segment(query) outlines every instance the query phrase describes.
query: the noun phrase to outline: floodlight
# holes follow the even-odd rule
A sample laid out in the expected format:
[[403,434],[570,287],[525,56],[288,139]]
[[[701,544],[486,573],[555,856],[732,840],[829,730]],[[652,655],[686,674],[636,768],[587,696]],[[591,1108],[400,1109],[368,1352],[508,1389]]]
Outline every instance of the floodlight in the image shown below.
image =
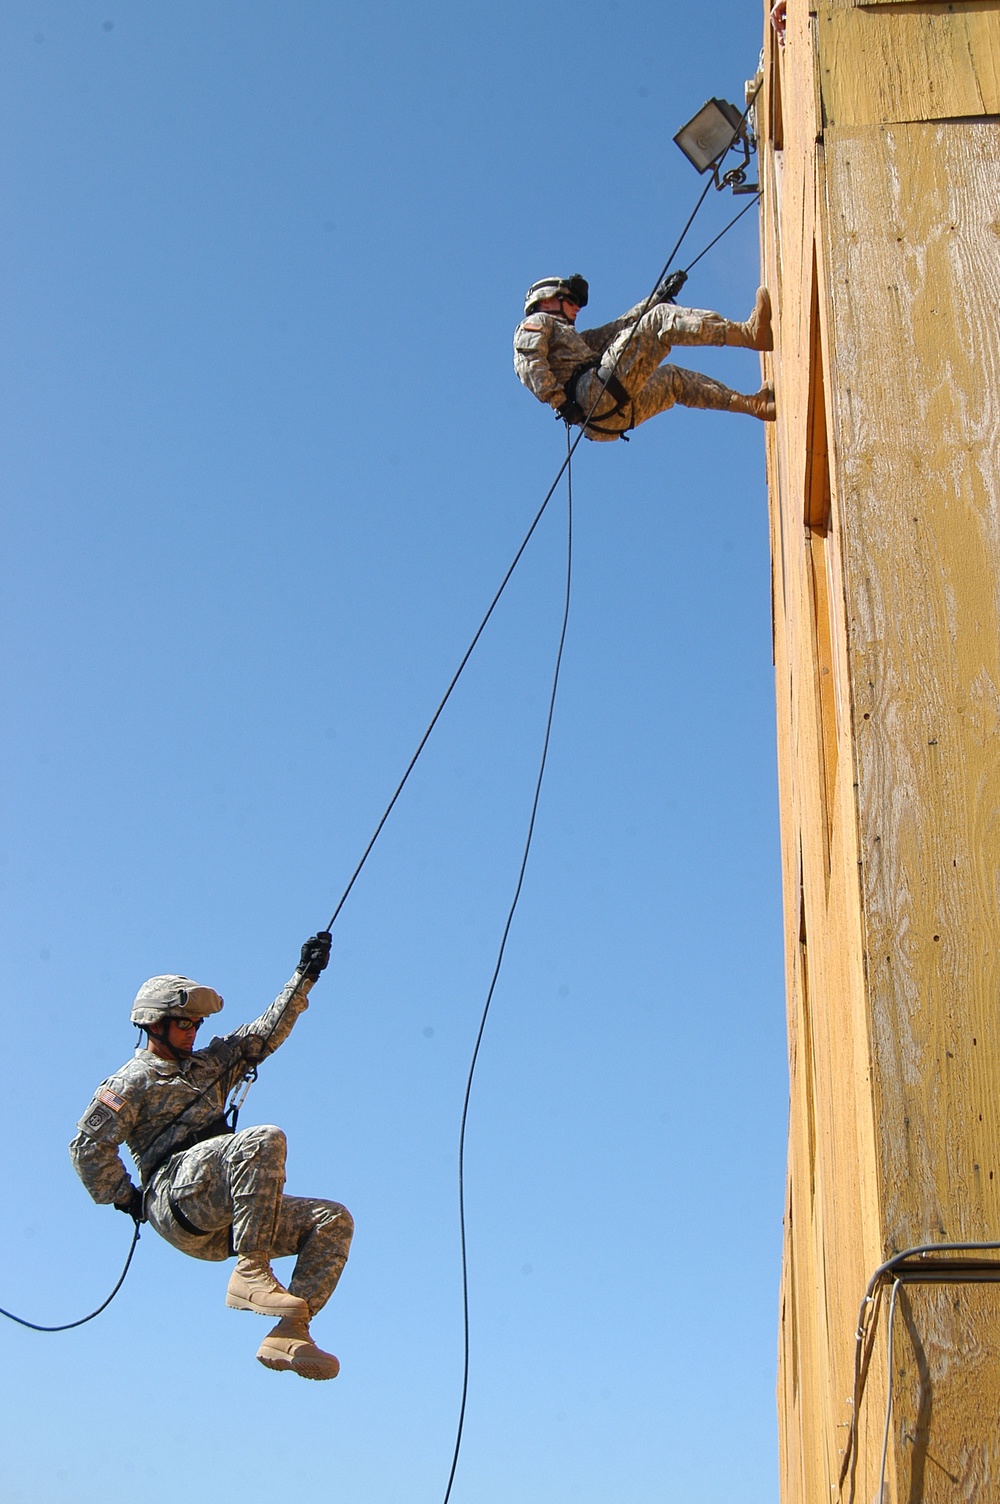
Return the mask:
[[722,99],[711,98],[698,112],[673,138],[680,149],[700,174],[709,171],[737,140],[743,127],[743,117],[737,107]]
[[[699,173],[711,172],[717,189],[730,188],[736,193],[757,193],[758,184],[746,184],[746,170],[756,143],[746,124],[746,115],[726,100],[712,97],[701,109],[673,138],[675,142]],[[743,151],[743,161],[720,177],[721,161],[735,145]]]

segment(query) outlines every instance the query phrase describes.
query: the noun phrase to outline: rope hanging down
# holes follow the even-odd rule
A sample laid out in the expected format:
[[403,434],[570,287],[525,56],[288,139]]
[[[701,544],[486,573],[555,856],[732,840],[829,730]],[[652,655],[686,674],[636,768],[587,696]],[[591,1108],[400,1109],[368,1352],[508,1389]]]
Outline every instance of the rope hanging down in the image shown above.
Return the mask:
[[454,1451],[443,1504],[449,1503],[461,1446],[468,1393],[470,1342],[464,1166],[467,1125],[473,1080],[487,1020],[499,977],[514,916],[520,897],[532,842],[548,754],[561,666],[568,625],[572,586],[573,510],[570,429],[567,424],[567,455],[565,465],[567,481],[567,522],[566,575],[564,607],[551,688],[542,750],[524,848],[513,897],[509,908],[476,1037],[466,1084],[459,1137],[458,1181],[463,1300],[464,1356],[461,1400]]
[[[575,438],[570,442],[567,427],[567,453],[558,470],[509,566],[421,738],[397,786],[376,825],[372,835],[335,907],[326,929],[332,930],[394,807],[398,800],[501,598],[564,475],[569,472],[573,455],[584,434],[584,429],[604,394],[633,338],[634,326],[601,387]],[[121,1275],[108,1297],[92,1312],[76,1321],[57,1326],[45,1326],[27,1321],[0,1307],[0,1315],[30,1329],[43,1332],[68,1330],[94,1319],[104,1311],[120,1290],[130,1267],[139,1236],[138,1222]],[[657,290],[665,278],[712,186],[711,178],[700,195],[680,235],[642,306],[639,318],[651,307]],[[758,200],[757,194],[694,259],[685,270],[689,271],[735,224]],[[160,1137],[181,1120],[190,1109],[218,1084],[220,1076],[206,1085],[161,1131]],[[235,1096],[227,1111],[242,1105],[252,1081],[240,1082],[238,1102]],[[453,1478],[461,1437],[462,1419],[459,1419],[459,1432],[452,1472]],[[507,934],[506,929],[496,972],[498,976]],[[754,100],[750,101],[740,123],[747,119]],[[464,1152],[465,1115],[463,1112],[462,1147]],[[465,1384],[463,1384],[462,1417],[465,1409]],[[487,1006],[487,1011],[496,981],[494,977]],[[463,1279],[464,1275],[464,1223],[463,1219]],[[477,1056],[482,1031],[475,1045]],[[508,928],[513,915],[513,908],[508,920]],[[262,1040],[266,1046],[269,1034]],[[469,1355],[466,1346],[466,1364]],[[447,1489],[450,1494],[451,1478]]]
[[67,1331],[83,1325],[94,1319],[104,1311],[115,1298],[125,1281],[140,1237],[140,1223],[136,1220],[130,1247],[125,1262],[118,1280],[110,1293],[100,1305],[86,1316],[64,1324],[50,1326],[38,1324],[16,1315],[0,1307],[0,1314],[10,1320],[33,1331],[51,1333]]

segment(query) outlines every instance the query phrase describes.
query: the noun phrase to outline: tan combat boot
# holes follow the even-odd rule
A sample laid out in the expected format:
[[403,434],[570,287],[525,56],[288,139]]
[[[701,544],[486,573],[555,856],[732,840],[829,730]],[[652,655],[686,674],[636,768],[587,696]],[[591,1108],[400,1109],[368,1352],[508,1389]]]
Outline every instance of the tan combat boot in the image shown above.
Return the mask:
[[228,1284],[226,1303],[230,1308],[245,1310],[272,1317],[287,1317],[308,1319],[308,1307],[306,1302],[290,1294],[276,1278],[264,1253],[255,1253],[239,1257]]
[[336,1378],[341,1366],[335,1356],[320,1349],[311,1338],[307,1319],[283,1318],[264,1340],[256,1355],[258,1362],[274,1371],[292,1371],[305,1378],[319,1380]]
[[770,297],[766,288],[760,287],[757,292],[754,310],[745,322],[727,322],[725,341],[726,346],[747,348],[759,351],[773,351],[773,341]]
[[757,393],[748,395],[733,393],[729,405],[729,411],[755,416],[763,421],[773,422],[777,416],[773,386],[765,385]]

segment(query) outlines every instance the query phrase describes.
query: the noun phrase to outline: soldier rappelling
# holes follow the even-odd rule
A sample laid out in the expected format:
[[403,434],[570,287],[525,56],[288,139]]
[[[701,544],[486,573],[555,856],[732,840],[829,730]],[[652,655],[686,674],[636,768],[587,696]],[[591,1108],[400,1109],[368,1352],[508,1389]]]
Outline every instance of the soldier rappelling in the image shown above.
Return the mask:
[[[330,954],[330,933],[323,932],[304,943],[298,967],[278,997],[259,1018],[195,1051],[196,1033],[206,1017],[223,1009],[219,993],[180,975],[157,976],[142,984],[132,1006],[131,1019],[147,1036],[133,1058],[99,1087],[69,1148],[73,1164],[94,1200],[146,1221],[175,1248],[196,1258],[220,1261],[237,1256],[225,1298],[228,1306],[278,1319],[255,1356],[266,1368],[327,1380],[339,1372],[339,1360],[314,1344],[308,1322],[328,1302],[346,1262],[353,1230],[351,1215],[337,1202],[284,1195],[286,1138],[279,1128],[267,1125],[236,1131],[225,1115],[226,1097],[287,1038]],[[270,1259],[295,1255],[297,1260],[287,1289],[275,1278]],[[117,1150],[125,1142],[140,1172],[142,1187],[135,1186]]]
[[751,395],[742,394],[703,374],[663,362],[673,346],[735,346],[763,352],[773,349],[770,300],[766,289],[760,287],[751,317],[741,322],[730,321],[715,312],[678,306],[672,300],[686,278],[677,272],[649,299],[610,323],[592,329],[576,330],[577,313],[588,303],[589,285],[581,275],[545,278],[531,285],[525,299],[525,316],[514,335],[514,366],[521,381],[541,402],[552,407],[565,422],[583,427],[587,439],[616,440],[649,418],[676,405],[749,414],[767,422],[775,419],[774,391],[768,385]]

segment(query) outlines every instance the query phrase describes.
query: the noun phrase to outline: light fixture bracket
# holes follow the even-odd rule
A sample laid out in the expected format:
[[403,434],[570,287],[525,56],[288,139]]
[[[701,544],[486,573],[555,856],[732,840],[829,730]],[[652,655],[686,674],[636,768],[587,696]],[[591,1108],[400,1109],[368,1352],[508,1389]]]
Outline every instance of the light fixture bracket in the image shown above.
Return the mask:
[[[759,192],[759,184],[747,182],[747,172],[752,154],[756,151],[756,141],[747,124],[747,119],[736,106],[723,99],[712,97],[702,108],[673,138],[678,147],[700,173],[711,172],[716,190],[729,188],[736,194],[750,194]],[[724,159],[733,148],[742,150],[742,162],[725,172],[721,170]]]

